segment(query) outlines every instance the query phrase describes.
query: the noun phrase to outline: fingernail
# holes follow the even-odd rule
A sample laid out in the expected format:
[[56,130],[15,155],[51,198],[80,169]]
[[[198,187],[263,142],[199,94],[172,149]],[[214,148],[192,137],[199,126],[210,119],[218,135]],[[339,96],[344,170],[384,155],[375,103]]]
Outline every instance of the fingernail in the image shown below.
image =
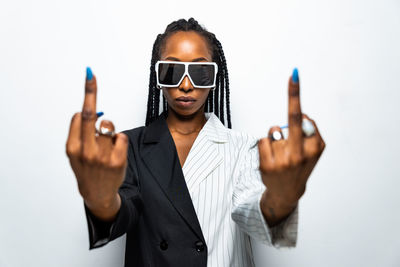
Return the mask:
[[296,68],[294,68],[292,75],[292,80],[294,83],[298,83],[299,79],[298,74],[298,69]]
[[97,118],[98,118],[104,115],[104,112],[101,111],[96,113],[97,114]]
[[92,71],[90,67],[87,67],[86,70],[86,80],[90,81],[91,79],[92,81],[93,75]]

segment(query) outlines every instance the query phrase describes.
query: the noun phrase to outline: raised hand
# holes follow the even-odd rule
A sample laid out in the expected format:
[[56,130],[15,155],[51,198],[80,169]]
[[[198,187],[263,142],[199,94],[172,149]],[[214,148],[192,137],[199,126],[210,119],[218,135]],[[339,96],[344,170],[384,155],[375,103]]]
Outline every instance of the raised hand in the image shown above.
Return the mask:
[[114,133],[114,126],[112,122],[103,120],[100,125],[100,134],[96,132],[95,124],[97,119],[96,108],[97,87],[96,78],[92,73],[91,69],[88,67],[85,88],[85,97],[82,112],[76,113],[72,118],[68,137],[66,145],[66,152],[69,158],[70,163],[76,177],[80,193],[84,199],[85,203],[94,215],[103,220],[112,220],[118,211],[121,203],[118,191],[124,179],[127,161],[127,157],[128,139],[126,135],[121,133],[115,134],[104,134],[103,131],[110,133]]
[[[260,170],[263,182],[267,188],[261,201],[261,206],[264,214],[270,224],[274,224],[290,213],[295,207],[298,201],[305,191],[307,181],[312,171],[323,151],[325,147],[325,143],[322,138],[314,121],[301,112],[299,88],[299,83],[297,69],[295,69],[292,76],[289,80],[288,90],[289,96],[288,114],[289,134],[287,139],[274,140],[273,134],[276,130],[283,137],[281,128],[277,126],[272,127],[269,131],[268,137],[260,139],[258,144],[260,160]],[[303,119],[308,119],[314,127],[315,131],[314,135],[308,136],[304,135],[302,128],[302,123]]]

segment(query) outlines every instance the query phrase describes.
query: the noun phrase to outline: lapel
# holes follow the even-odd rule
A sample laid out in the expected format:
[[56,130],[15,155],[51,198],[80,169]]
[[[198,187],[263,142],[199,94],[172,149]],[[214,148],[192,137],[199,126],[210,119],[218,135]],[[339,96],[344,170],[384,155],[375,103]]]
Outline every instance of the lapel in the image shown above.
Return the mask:
[[187,158],[182,168],[187,186],[191,194],[201,182],[209,176],[211,172],[217,168],[223,161],[223,156],[220,150],[219,144],[228,142],[227,134],[227,130],[216,115],[213,113],[205,113],[207,119],[207,123],[203,127],[191,148]]
[[[144,162],[171,203],[189,226],[204,243],[206,243],[194,208],[180,163],[175,144],[169,130],[166,120],[166,112],[163,112],[156,121],[145,127],[143,141],[140,154]],[[184,164],[184,168],[189,176],[187,180],[190,184],[190,189],[197,185],[213,170],[221,163],[223,158],[219,153],[217,147],[218,143],[227,142],[226,129],[215,114],[211,113],[206,113],[207,121],[200,132],[195,141]],[[197,160],[200,156],[203,160]]]

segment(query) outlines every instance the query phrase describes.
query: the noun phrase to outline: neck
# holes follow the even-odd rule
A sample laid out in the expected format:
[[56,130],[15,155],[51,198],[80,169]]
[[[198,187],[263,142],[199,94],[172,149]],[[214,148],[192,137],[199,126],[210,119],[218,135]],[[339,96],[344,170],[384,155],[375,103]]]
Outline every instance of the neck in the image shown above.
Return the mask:
[[166,119],[167,124],[169,129],[171,133],[176,132],[183,135],[187,135],[200,132],[200,131],[206,122],[207,121],[205,116],[204,109],[200,109],[193,114],[186,116],[176,113],[172,108],[168,108],[168,115]]

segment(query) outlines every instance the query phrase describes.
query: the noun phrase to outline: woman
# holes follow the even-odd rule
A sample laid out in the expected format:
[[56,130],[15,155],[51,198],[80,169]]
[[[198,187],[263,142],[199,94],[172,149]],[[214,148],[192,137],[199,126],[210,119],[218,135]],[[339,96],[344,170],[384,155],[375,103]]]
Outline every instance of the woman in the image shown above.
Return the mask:
[[[70,131],[66,146],[71,165],[77,179],[80,192],[84,200],[89,229],[90,248],[99,247],[127,232],[125,266],[254,266],[249,236],[276,246],[295,246],[297,234],[297,202],[304,193],[307,180],[325,146],[314,122],[301,113],[297,69],[289,80],[289,138],[284,140],[280,127],[271,127],[268,137],[258,140],[248,135],[231,129],[229,105],[229,82],[225,59],[221,44],[212,33],[206,31],[192,18],[187,21],[182,19],[171,23],[163,34],[158,35],[153,47],[146,126],[138,127],[123,133],[114,134],[114,125],[109,121],[101,121],[99,132],[95,130],[96,114],[96,78],[88,68],[83,109],[72,118]],[[305,135],[302,130],[303,117],[312,122],[312,133]],[[163,112],[159,115],[160,89],[163,95]],[[224,127],[225,115],[229,127]]]

